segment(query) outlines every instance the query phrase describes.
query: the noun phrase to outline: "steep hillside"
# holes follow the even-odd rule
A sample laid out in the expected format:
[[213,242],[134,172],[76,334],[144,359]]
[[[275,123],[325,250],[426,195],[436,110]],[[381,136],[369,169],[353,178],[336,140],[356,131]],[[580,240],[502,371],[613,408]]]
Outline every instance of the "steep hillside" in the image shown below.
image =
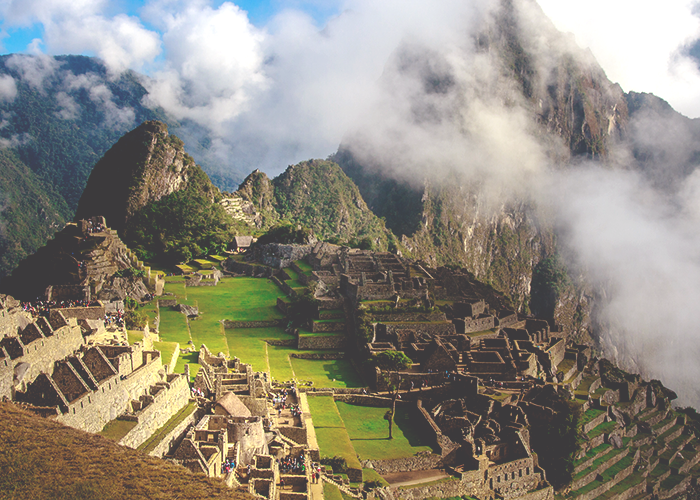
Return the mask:
[[222,195],[202,170],[184,150],[184,142],[169,133],[166,124],[149,120],[120,139],[96,165],[91,174],[76,213],[76,220],[97,215],[104,216],[109,227],[116,229],[129,247],[145,260],[163,259],[170,264],[188,260],[195,256],[224,249],[242,224],[233,220],[219,203]]
[[118,445],[101,436],[80,431],[32,414],[10,403],[0,403],[0,414],[3,424],[0,434],[0,466],[4,472],[0,476],[0,499],[101,499],[105,500],[138,499],[170,499],[177,498],[200,499],[242,499],[253,498],[246,494],[231,490],[223,482],[192,473],[187,469]]
[[262,232],[280,223],[290,223],[307,227],[320,239],[355,246],[385,250],[394,243],[395,238],[382,221],[369,209],[356,185],[333,161],[310,160],[288,167],[285,172],[271,180],[266,174],[256,170],[247,177],[234,194],[240,201],[241,211],[250,223]]
[[57,230],[61,228],[69,217],[70,211],[63,199],[52,187],[44,182],[21,161],[13,151],[0,149],[0,279],[11,272],[21,260],[36,251]]
[[141,102],[146,92],[134,72],[126,72],[116,77],[109,75],[101,60],[82,56],[43,56],[8,55],[0,57],[0,75],[12,76],[17,94],[0,99],[0,112],[6,122],[0,131],[0,135],[30,169],[62,195],[70,209],[75,209],[91,170],[95,163],[121,135],[143,121],[159,117],[158,113],[144,107]]

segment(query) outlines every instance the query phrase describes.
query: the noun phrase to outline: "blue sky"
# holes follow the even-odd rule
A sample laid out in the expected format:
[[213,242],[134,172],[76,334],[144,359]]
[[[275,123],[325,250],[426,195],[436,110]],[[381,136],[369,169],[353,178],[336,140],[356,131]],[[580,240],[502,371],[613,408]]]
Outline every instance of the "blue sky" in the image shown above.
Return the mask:
[[[262,28],[277,13],[284,9],[293,8],[304,12],[313,18],[316,24],[321,27],[332,17],[339,13],[339,2],[332,0],[240,0],[232,2],[246,12],[251,23],[257,27]],[[36,22],[30,26],[7,26],[4,21],[1,40],[2,53],[18,53],[27,52],[27,48],[33,40],[43,38],[44,30],[41,24]],[[141,10],[147,2],[140,0],[119,0],[108,2],[107,11],[112,14],[124,13],[130,16],[140,17]],[[219,7],[225,1],[217,0],[209,3],[215,8]],[[150,29],[155,29],[147,23],[143,23]],[[89,51],[85,51],[85,55],[92,55]]]

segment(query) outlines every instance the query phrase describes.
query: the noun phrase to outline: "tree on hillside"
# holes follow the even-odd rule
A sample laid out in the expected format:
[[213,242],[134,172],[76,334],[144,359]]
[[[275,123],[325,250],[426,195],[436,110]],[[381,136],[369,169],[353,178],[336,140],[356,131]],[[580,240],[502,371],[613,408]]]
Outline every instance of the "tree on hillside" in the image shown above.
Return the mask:
[[409,368],[412,364],[412,360],[401,351],[384,351],[373,356],[372,360],[375,366],[379,368],[392,396],[392,404],[391,409],[385,416],[389,423],[389,439],[393,439],[392,430],[393,432],[393,424],[396,408],[396,403],[402,378],[401,371]]

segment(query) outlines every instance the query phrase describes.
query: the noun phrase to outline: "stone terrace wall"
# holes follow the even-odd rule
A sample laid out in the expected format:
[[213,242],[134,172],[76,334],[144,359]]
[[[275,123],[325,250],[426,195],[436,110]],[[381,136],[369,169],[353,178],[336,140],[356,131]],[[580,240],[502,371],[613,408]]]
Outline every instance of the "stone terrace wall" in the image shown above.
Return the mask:
[[326,333],[345,332],[345,321],[313,321],[311,327],[312,325],[312,333]]
[[99,306],[81,307],[63,308],[59,311],[67,318],[102,320],[105,315],[105,308],[104,304]]
[[328,335],[326,336],[300,336],[298,340],[298,349],[319,350],[344,349],[346,346],[346,339],[344,335]]
[[253,264],[238,262],[232,259],[227,259],[223,265],[226,270],[232,273],[255,277],[264,277],[269,278],[273,276],[276,270],[270,267]]
[[395,472],[400,472],[420,470],[427,470],[439,467],[443,458],[439,455],[433,454],[428,454],[398,459],[380,460],[372,460],[372,467],[380,474],[385,474]]
[[270,243],[272,244],[262,245],[255,248],[255,258],[266,265],[279,269],[290,266],[293,261],[300,260],[311,254],[315,245],[287,244]]
[[378,333],[392,334],[402,330],[409,330],[433,336],[456,335],[455,327],[453,323],[380,323],[377,325]]
[[275,320],[247,321],[236,321],[224,320],[223,323],[225,329],[233,329],[256,328],[262,328],[269,327],[282,326],[286,323],[286,319],[277,319]]
[[189,402],[189,385],[185,374],[169,376],[170,381],[154,397],[154,401],[135,415],[138,423],[119,443],[124,446],[136,448],[150,437],[154,432],[168,421],[171,417]]
[[57,420],[66,425],[89,432],[98,433],[107,423],[123,413],[132,400],[138,400],[140,396],[145,394],[148,387],[160,379],[159,373],[162,369],[162,364],[159,356],[154,356],[148,363],[133,371],[122,380],[119,375],[108,377],[98,384],[97,390],[88,392],[70,403],[67,413],[58,416]]
[[162,458],[176,448],[189,427],[192,426],[203,418],[206,410],[203,408],[198,408],[170,431],[168,432],[160,442],[149,454],[151,456]]

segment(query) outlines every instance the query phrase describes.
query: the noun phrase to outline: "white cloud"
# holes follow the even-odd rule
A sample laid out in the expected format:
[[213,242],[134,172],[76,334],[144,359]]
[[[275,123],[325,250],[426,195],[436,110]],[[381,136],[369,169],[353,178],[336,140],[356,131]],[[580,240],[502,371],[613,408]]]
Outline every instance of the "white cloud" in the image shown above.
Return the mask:
[[40,45],[44,45],[46,53],[53,54],[93,52],[105,61],[109,68],[115,71],[119,71],[129,68],[137,69],[150,62],[160,53],[160,43],[158,34],[143,27],[138,18],[120,14],[110,17],[103,14],[109,3],[101,0],[7,0],[0,3],[0,17],[3,21],[3,26],[29,26],[40,22],[45,34],[41,40],[35,39],[27,49],[36,54]]
[[691,117],[700,116],[700,73],[697,62],[681,54],[689,43],[700,38],[700,19],[693,14],[693,2],[686,0],[671,0],[661,3],[649,1],[619,0],[537,0],[545,12],[560,30],[573,33],[581,46],[589,47],[612,81],[619,82],[625,91],[651,92],[668,101],[679,111]]
[[0,101],[10,102],[13,101],[17,94],[17,88],[15,80],[9,75],[0,75]]
[[[203,124],[210,124],[214,131],[223,122],[237,116],[245,110],[254,92],[265,85],[265,78],[262,71],[263,56],[261,44],[265,35],[249,23],[246,14],[233,4],[227,2],[215,9],[202,3],[187,6],[184,10],[171,13],[169,3],[152,6],[149,15],[160,18],[164,29],[163,40],[167,61],[163,70],[154,74],[150,86],[150,98],[178,118],[189,118]],[[158,14],[156,7],[164,9]]]

